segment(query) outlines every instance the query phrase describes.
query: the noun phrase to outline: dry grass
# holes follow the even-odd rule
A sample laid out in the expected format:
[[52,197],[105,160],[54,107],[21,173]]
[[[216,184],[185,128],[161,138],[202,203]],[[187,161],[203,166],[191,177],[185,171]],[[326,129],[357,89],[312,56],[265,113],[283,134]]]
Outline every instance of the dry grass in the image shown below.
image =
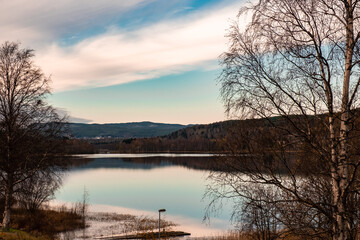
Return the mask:
[[44,236],[35,236],[28,233],[22,231],[16,230],[11,229],[9,232],[0,232],[0,240],[50,240],[51,238]]
[[13,218],[11,226],[12,228],[24,230],[28,232],[37,232],[42,233],[47,235],[51,235],[55,234],[59,232],[73,230],[82,227],[82,223],[81,218],[77,215],[73,213],[69,212],[59,212],[51,210],[41,210],[31,214],[24,214],[21,210],[17,210],[13,215]]
[[12,218],[10,226],[13,229],[18,229],[22,231],[13,230],[9,232],[0,232],[0,240],[4,239],[8,240],[15,239],[19,240],[24,239],[30,239],[28,240],[38,239],[42,240],[53,239],[59,232],[70,231],[84,227],[84,225],[81,217],[75,210],[70,208],[63,207],[56,210],[42,209],[32,212],[22,209],[17,208],[13,209],[12,214]]
[[244,233],[237,231],[231,231],[224,235],[215,236],[208,240],[255,240],[249,236],[249,234]]
[[[232,231],[224,235],[221,235],[209,238],[199,238],[199,240],[258,240],[258,238],[256,238],[254,234],[237,231]],[[296,236],[292,235],[289,235],[285,236],[281,236],[283,237],[276,239],[279,240],[317,240],[322,239],[320,240],[325,240],[328,238],[322,238],[320,237],[316,238],[312,237]]]

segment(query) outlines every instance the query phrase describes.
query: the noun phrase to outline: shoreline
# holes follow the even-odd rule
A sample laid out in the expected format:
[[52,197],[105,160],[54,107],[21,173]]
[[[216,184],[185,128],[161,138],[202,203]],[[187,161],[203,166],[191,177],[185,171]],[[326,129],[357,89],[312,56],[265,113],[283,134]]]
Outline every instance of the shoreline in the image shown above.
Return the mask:
[[[135,233],[137,233],[136,230],[131,232],[129,228],[130,226],[129,220],[143,220],[152,221],[153,229],[158,229],[158,217],[157,212],[153,212],[126,208],[116,206],[102,205],[94,204],[96,205],[89,205],[89,208],[86,225],[89,227],[62,234],[61,239],[68,239],[70,234],[71,239],[82,239],[85,237],[97,237],[121,235]],[[166,228],[166,230],[186,232],[191,234],[191,238],[195,238],[212,237],[222,235],[228,232],[230,229],[225,230],[220,228],[211,227],[210,225],[215,223],[220,224],[230,224],[220,219],[211,218],[211,224],[199,223],[194,219],[174,215],[164,214],[161,219],[174,224]],[[52,209],[63,205],[70,206],[72,203],[53,200],[49,205]]]

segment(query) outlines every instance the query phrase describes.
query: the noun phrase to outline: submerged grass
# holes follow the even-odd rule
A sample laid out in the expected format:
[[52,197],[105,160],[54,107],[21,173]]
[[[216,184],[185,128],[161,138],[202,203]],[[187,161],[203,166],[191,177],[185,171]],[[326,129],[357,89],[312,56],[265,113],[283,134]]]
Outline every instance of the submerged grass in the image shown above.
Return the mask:
[[[75,231],[72,233],[66,233],[62,234],[61,239],[71,239],[87,237],[98,237],[126,235],[137,234],[151,232],[158,229],[158,219],[145,216],[136,216],[128,214],[113,213],[95,212],[89,212],[87,218],[87,223],[91,226],[84,231],[80,230]],[[172,226],[176,226],[176,224],[170,221],[164,221],[162,218],[161,223],[162,229],[170,230]],[[64,235],[69,235],[72,234],[70,237]]]

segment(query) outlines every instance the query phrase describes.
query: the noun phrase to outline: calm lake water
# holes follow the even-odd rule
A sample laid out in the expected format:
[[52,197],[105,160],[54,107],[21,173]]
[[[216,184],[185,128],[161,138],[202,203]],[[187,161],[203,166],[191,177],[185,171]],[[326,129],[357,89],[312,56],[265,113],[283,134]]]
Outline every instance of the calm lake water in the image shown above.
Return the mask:
[[165,208],[166,212],[162,214],[162,218],[179,223],[177,229],[189,232],[194,236],[209,236],[222,233],[232,227],[229,221],[230,217],[230,207],[224,207],[223,213],[210,219],[210,223],[203,223],[205,208],[209,200],[203,198],[206,186],[206,178],[209,173],[204,165],[211,155],[167,154],[96,154],[84,156],[90,159],[88,163],[72,168],[65,177],[63,186],[56,195],[56,202],[61,203],[68,203],[81,201],[85,187],[89,195],[90,211],[126,213],[154,217],[158,216],[158,209]]

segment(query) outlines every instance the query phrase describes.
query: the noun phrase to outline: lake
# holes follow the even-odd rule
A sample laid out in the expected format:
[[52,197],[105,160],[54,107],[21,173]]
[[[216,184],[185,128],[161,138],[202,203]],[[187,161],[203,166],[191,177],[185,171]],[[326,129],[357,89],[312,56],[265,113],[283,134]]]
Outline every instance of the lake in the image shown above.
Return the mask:
[[203,223],[204,212],[209,200],[203,198],[206,187],[206,178],[209,172],[207,162],[210,162],[211,155],[201,154],[94,154],[92,155],[81,155],[89,160],[87,163],[74,167],[67,173],[62,187],[56,194],[56,203],[69,203],[83,200],[82,196],[85,188],[89,195],[90,212],[113,212],[140,215],[158,218],[158,209],[166,208],[166,212],[162,214],[162,218],[179,224],[178,230],[189,232],[194,236],[211,236],[222,233],[232,227],[229,221],[231,208],[226,206],[221,214],[210,219],[210,223]]

